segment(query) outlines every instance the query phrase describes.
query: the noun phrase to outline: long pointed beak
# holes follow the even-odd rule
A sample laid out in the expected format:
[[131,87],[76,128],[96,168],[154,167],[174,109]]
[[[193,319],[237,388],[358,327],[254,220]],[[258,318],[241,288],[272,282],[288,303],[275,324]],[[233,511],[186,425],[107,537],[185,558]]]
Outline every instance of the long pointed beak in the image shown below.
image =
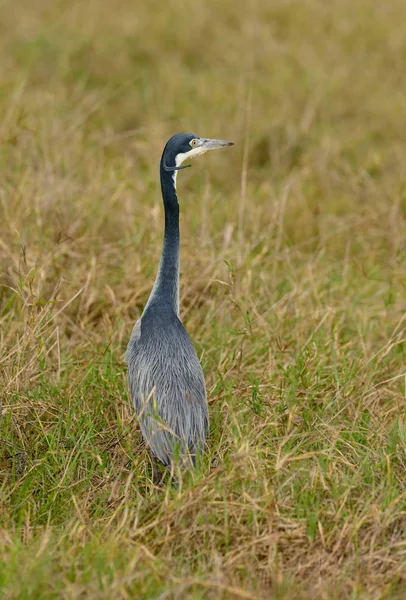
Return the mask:
[[206,150],[212,150],[234,145],[234,143],[229,141],[223,140],[211,139],[205,138],[201,138],[202,144],[200,146]]

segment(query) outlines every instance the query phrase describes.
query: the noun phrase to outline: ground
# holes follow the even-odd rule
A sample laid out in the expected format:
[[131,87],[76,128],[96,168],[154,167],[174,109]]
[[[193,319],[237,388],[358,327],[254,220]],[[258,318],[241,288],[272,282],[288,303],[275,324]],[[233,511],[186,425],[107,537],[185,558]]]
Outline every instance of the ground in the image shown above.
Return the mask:
[[[4,1],[0,18],[0,375],[1,397],[0,450],[0,591],[4,599],[176,599],[373,600],[406,598],[406,366],[406,77],[406,5],[403,0],[337,0],[169,1]],[[161,250],[163,216],[158,177],[159,156],[169,135],[182,131],[235,141],[235,147],[199,158],[177,178],[181,210],[181,316],[201,359],[207,384],[211,422],[209,443],[201,471],[173,485],[153,486],[150,463],[129,399],[123,356],[129,336],[151,290]]]

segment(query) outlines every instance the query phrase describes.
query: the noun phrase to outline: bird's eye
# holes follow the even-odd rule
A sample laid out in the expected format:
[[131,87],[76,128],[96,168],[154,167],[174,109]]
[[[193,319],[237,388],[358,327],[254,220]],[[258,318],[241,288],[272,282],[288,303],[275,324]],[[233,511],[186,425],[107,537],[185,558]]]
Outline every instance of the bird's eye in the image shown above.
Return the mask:
[[197,147],[196,146],[198,142],[198,140],[197,139],[193,139],[191,142],[191,146],[193,147]]

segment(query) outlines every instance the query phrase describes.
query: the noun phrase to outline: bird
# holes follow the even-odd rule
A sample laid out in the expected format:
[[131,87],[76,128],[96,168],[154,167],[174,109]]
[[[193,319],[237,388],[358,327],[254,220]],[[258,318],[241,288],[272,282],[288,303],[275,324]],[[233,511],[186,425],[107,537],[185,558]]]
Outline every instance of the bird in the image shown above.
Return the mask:
[[178,172],[192,165],[181,165],[186,160],[199,156],[208,151],[234,145],[228,141],[200,137],[191,133],[179,133],[170,138],[164,148],[160,162],[160,179],[165,218],[163,245],[157,275],[149,298],[140,317],[133,328],[125,356],[128,367],[128,379],[131,396],[142,434],[153,460],[153,464],[161,463],[173,472],[178,467],[183,471],[195,468],[197,458],[203,455],[209,424],[208,405],[203,371],[193,344],[180,319],[179,308],[179,279],[180,257],[179,206],[176,186]]

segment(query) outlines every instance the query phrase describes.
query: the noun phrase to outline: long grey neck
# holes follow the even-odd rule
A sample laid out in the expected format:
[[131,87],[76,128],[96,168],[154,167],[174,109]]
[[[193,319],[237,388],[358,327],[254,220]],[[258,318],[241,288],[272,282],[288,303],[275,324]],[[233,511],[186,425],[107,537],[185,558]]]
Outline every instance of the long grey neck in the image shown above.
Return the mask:
[[165,213],[165,224],[163,246],[158,272],[150,297],[144,310],[153,305],[159,308],[164,309],[170,307],[179,317],[179,259],[180,253],[179,242],[180,238],[179,229],[179,206],[176,191],[176,171],[166,171],[161,160],[160,173],[162,194]]

